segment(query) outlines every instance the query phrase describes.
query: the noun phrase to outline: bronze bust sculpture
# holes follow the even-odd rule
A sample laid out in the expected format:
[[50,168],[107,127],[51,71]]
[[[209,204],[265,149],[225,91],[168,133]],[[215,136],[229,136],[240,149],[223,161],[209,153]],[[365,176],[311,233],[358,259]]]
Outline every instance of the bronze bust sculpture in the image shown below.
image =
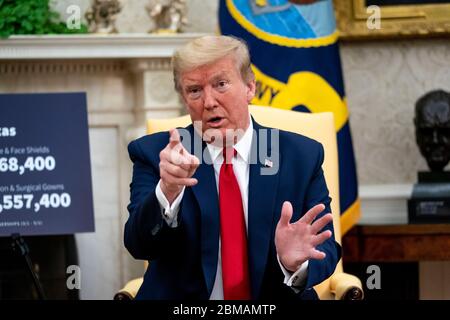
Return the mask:
[[416,102],[415,109],[415,117],[414,121],[416,129],[416,141],[419,147],[421,154],[424,156],[431,171],[436,172],[441,172],[450,160],[450,93],[442,90],[436,90],[428,93],[423,96]]
[[430,171],[418,171],[418,183],[414,184],[413,191],[410,199],[408,199],[408,223],[450,223],[450,172],[443,170],[450,160],[450,93],[442,90],[435,90],[427,93],[418,99],[415,106],[415,117],[416,141],[419,147],[421,153],[426,159]]

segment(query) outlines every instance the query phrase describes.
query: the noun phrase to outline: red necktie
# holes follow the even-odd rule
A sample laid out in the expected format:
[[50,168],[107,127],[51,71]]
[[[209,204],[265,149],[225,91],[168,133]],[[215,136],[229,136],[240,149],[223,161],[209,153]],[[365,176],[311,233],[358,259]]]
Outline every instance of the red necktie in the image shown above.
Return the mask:
[[223,153],[224,157],[224,161],[221,167],[219,179],[220,230],[221,234],[221,249],[222,271],[224,298],[226,300],[248,300],[251,298],[250,293],[250,289],[248,267],[248,258],[246,229],[241,195],[238,183],[233,170],[232,159],[236,154],[236,150],[231,148],[227,149],[224,148]]

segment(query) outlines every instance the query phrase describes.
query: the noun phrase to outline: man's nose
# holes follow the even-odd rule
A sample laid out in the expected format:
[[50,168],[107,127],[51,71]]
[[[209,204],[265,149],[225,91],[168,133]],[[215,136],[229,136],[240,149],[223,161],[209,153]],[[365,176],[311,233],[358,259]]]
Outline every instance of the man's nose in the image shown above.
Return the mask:
[[204,91],[204,108],[208,110],[211,110],[217,107],[217,101],[214,94],[213,90],[210,88],[205,88]]

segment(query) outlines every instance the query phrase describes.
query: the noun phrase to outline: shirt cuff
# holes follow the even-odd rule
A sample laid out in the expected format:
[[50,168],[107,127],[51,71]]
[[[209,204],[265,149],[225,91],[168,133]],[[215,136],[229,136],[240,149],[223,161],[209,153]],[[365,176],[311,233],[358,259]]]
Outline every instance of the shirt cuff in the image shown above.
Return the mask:
[[161,180],[157,183],[156,190],[155,190],[158,201],[161,208],[163,220],[164,219],[170,228],[176,228],[178,225],[178,221],[177,216],[180,208],[180,204],[184,194],[185,186],[175,200],[173,202],[171,206],[166,197],[162,191],[160,186]]
[[292,273],[285,268],[282,264],[278,255],[277,254],[277,259],[281,269],[285,277],[283,283],[290,287],[303,287],[305,283],[308,273],[308,260],[301,264],[297,270],[293,273]]

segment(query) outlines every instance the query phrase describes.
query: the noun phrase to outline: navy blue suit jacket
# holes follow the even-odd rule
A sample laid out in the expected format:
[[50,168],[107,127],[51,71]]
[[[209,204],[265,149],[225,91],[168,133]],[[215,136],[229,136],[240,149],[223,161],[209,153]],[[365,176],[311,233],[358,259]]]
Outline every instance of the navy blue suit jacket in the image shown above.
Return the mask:
[[[128,149],[133,165],[130,202],[128,209],[130,215],[125,225],[124,240],[126,247],[134,258],[148,260],[150,264],[144,276],[144,281],[137,295],[136,299],[163,299],[204,300],[209,298],[213,287],[217,268],[219,245],[219,206],[213,165],[202,162],[193,176],[199,181],[197,185],[185,189],[178,216],[178,228],[170,228],[162,217],[161,209],[155,193],[155,189],[160,178],[159,171],[159,153],[167,145],[169,138],[168,131],[142,137],[130,143]],[[331,212],[329,196],[321,166],[323,162],[324,152],[321,144],[304,136],[279,130],[279,171],[272,175],[261,175],[261,168],[265,165],[264,160],[254,164],[250,164],[248,206],[248,238],[249,268],[252,299],[308,299],[317,297],[312,287],[324,280],[332,274],[340,257],[340,247],[332,237],[316,248],[326,253],[326,260],[310,260],[306,285],[297,293],[283,283],[284,276],[278,263],[274,241],[275,229],[279,219],[283,202],[287,200],[292,203],[294,210],[292,221],[296,221],[313,206],[320,203],[325,204],[326,210],[318,216]],[[254,122],[255,135],[252,144],[263,138],[259,133],[259,129],[267,129]],[[268,155],[272,147],[269,130],[268,147]],[[185,128],[195,137],[193,126]],[[331,223],[324,228],[334,231]],[[204,156],[208,157],[209,153],[205,151]],[[190,147],[184,140],[185,147]],[[187,150],[193,153],[193,148]]]

